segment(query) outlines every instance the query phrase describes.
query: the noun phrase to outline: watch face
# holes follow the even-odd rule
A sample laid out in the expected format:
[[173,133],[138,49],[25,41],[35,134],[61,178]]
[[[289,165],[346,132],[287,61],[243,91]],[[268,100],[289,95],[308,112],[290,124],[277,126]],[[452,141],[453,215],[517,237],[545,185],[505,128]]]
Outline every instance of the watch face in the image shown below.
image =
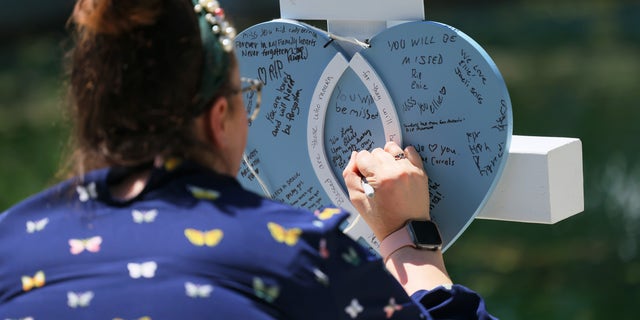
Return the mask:
[[411,229],[416,245],[437,246],[441,246],[442,242],[437,226],[431,221],[411,221],[410,224]]

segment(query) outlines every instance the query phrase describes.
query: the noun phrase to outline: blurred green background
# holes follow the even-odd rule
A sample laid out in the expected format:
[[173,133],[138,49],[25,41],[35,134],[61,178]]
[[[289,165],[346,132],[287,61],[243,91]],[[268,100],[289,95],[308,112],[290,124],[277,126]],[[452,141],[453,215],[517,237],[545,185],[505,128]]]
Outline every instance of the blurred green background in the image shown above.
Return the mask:
[[[426,19],[447,23],[465,32],[483,46],[499,67],[510,90],[514,117],[514,134],[581,138],[583,146],[585,212],[553,225],[546,225],[476,220],[445,254],[450,274],[456,282],[469,286],[483,295],[490,311],[502,319],[637,319],[640,312],[640,141],[640,108],[636,110],[640,96],[640,4],[636,2],[596,0],[516,1],[468,1],[426,3]],[[61,62],[64,51],[64,24],[73,4],[72,0],[49,1],[25,0],[19,3],[0,0],[0,99],[0,211],[53,183],[66,135],[63,111],[65,88]],[[232,1],[227,10],[241,28],[279,16],[278,1]]]

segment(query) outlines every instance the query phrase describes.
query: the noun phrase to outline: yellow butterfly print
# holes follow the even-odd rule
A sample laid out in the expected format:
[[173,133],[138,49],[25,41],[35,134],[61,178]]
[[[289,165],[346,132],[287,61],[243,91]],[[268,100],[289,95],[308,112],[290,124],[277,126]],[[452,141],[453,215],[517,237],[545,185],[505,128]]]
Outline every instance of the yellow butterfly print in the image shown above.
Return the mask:
[[166,171],[172,171],[176,169],[181,163],[182,162],[181,159],[177,158],[170,158],[166,160],[164,164],[164,167]]
[[[147,316],[143,316],[145,317],[141,317],[133,320],[152,320],[152,318]],[[124,320],[126,319],[120,318],[114,318],[111,320]]]
[[327,220],[331,218],[335,215],[340,213],[341,211],[340,209],[334,208],[327,208],[321,211],[316,211],[315,214],[319,220]]
[[279,295],[279,291],[280,289],[278,285],[269,286],[265,285],[263,281],[259,277],[254,277],[253,281],[253,285],[254,293],[260,298],[270,303],[274,301]]
[[214,229],[206,231],[202,231],[190,228],[184,229],[184,233],[189,242],[196,246],[204,246],[213,247],[219,244],[222,239],[224,235],[223,231],[219,229]]
[[302,232],[301,228],[295,228],[287,229],[282,226],[278,224],[270,221],[267,225],[273,238],[278,242],[287,244],[289,246],[293,246],[297,243]]
[[206,189],[194,186],[188,186],[189,191],[191,192],[194,197],[198,199],[209,200],[215,200],[219,198],[220,196],[220,192],[216,191],[217,190]]
[[45,280],[45,276],[44,271],[40,270],[32,277],[26,276],[22,276],[21,281],[22,281],[23,291],[27,292],[34,288],[38,288],[44,286],[46,281]]

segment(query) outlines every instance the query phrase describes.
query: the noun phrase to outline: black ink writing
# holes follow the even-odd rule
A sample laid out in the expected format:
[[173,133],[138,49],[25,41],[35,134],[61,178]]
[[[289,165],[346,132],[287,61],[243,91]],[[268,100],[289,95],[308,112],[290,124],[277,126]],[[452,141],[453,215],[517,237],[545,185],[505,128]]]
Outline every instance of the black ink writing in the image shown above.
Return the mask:
[[280,60],[276,60],[265,67],[259,67],[257,71],[258,77],[266,86],[271,81],[278,80],[282,78],[282,73],[284,69],[284,63]]
[[296,82],[291,75],[284,71],[282,71],[282,81],[279,87],[275,91],[279,93],[275,98],[272,104],[272,108],[266,112],[265,118],[273,124],[272,136],[277,137],[280,132],[290,136],[292,132],[292,123],[300,114],[300,96],[303,89],[296,89]]
[[435,96],[432,96],[429,100],[423,101],[425,100],[420,101],[416,100],[413,96],[409,96],[402,104],[403,111],[407,112],[413,109],[418,109],[421,115],[426,112],[429,112],[430,114],[434,114],[444,105],[447,92],[447,88],[444,86],[440,88],[440,89]]
[[472,85],[472,79],[478,79],[482,86],[486,85],[487,79],[484,72],[478,64],[474,64],[473,60],[469,54],[463,49],[461,49],[461,57],[454,71],[460,81],[465,87],[469,88],[469,91],[479,105],[483,104],[484,97],[478,88]]
[[504,149],[505,143],[501,142],[494,147],[490,146],[481,135],[481,131],[472,131],[466,133],[469,150],[471,151],[472,160],[476,167],[480,176],[489,176],[494,174],[498,165],[499,165],[504,154]]
[[412,65],[410,64],[419,65],[440,65],[444,63],[444,58],[442,54],[436,54],[434,55],[429,55],[407,56],[403,56],[401,63],[403,65]]
[[357,92],[346,93],[341,86],[336,86],[334,93],[335,97],[334,108],[338,114],[361,118],[367,120],[375,120],[381,118],[376,108],[372,108],[375,104],[374,98],[370,94]]
[[495,121],[495,125],[491,127],[501,132],[506,130],[507,126],[508,126],[507,121],[507,111],[508,109],[506,101],[503,98],[500,103],[500,113],[499,117]]
[[[440,184],[432,179],[429,179],[429,192],[430,202],[429,206],[431,211],[445,198],[443,194],[439,190],[441,186]],[[433,216],[432,219],[434,218]]]
[[334,168],[341,170],[345,168],[352,151],[365,150],[371,150],[374,144],[372,131],[368,129],[358,133],[350,124],[348,127],[341,128],[339,134],[329,137],[328,141],[329,145],[328,147],[330,160],[329,160]]
[[432,121],[422,121],[410,123],[403,124],[403,130],[406,132],[416,132],[428,130],[431,130],[438,126],[459,124],[466,120],[463,118],[457,118],[455,119],[451,119]]

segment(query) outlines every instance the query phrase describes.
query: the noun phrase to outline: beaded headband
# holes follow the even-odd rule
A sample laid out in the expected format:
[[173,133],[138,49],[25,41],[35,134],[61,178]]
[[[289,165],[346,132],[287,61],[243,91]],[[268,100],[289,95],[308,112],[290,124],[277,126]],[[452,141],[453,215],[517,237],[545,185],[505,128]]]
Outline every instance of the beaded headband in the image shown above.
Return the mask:
[[236,35],[236,30],[225,18],[225,14],[218,1],[214,0],[191,0],[194,5],[194,10],[198,18],[201,38],[203,47],[204,59],[200,88],[196,96],[196,115],[200,113],[208,108],[208,104],[227,78],[229,63],[229,54],[232,54],[233,48],[233,42]]

